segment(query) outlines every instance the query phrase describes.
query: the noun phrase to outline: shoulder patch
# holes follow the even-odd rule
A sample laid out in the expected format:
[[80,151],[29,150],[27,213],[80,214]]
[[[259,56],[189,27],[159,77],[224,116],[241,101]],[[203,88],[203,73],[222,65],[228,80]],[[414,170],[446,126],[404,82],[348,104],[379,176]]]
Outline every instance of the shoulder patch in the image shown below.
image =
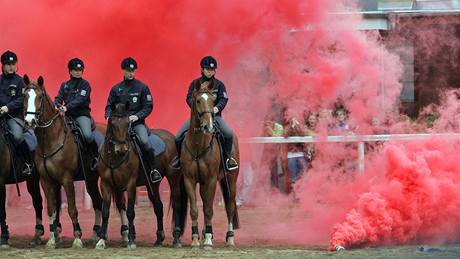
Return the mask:
[[147,96],[147,101],[152,101],[152,97],[149,93]]
[[81,90],[81,96],[86,96],[87,92],[86,90]]
[[228,99],[227,93],[225,92],[223,92],[223,94],[224,98]]

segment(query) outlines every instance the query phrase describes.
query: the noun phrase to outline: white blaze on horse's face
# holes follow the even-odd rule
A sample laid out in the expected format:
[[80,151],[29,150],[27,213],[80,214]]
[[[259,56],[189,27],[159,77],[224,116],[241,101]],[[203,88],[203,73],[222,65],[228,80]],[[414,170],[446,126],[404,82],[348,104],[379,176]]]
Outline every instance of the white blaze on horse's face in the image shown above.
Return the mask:
[[28,89],[27,92],[28,96],[27,103],[27,108],[26,110],[27,114],[25,118],[25,120],[28,125],[32,125],[35,118],[36,109],[35,102],[37,95],[34,89]]
[[[212,133],[214,131],[213,126],[213,120],[212,113],[207,113],[203,115],[203,117],[202,126],[206,132]],[[210,96],[206,93],[201,94],[201,98],[206,102],[204,103],[208,103],[208,100],[210,100]],[[212,109],[213,109],[213,105],[211,103],[211,112],[213,112]],[[207,126],[205,122],[203,122],[207,120],[208,121],[208,125]],[[208,116],[208,118],[205,117]]]

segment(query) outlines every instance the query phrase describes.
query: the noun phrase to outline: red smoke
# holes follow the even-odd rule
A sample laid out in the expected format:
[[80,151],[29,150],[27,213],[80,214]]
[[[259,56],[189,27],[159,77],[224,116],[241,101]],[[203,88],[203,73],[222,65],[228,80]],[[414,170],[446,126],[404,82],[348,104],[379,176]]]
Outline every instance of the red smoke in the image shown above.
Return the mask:
[[[397,111],[401,85],[398,81],[402,71],[399,58],[384,47],[378,34],[360,32],[355,29],[360,20],[357,16],[330,14],[344,8],[337,1],[325,0],[306,1],[246,0],[224,1],[187,0],[183,1],[48,1],[0,1],[3,13],[0,17],[0,51],[10,49],[19,55],[19,74],[26,73],[33,77],[43,74],[48,91],[53,95],[57,92],[60,83],[68,78],[67,63],[70,58],[81,57],[86,63],[84,77],[90,81],[92,88],[92,115],[99,121],[103,121],[103,111],[110,87],[122,79],[120,68],[121,59],[130,55],[138,61],[139,67],[136,77],[148,85],[154,97],[154,113],[146,120],[150,126],[175,132],[190,113],[184,101],[189,82],[200,75],[199,60],[203,55],[214,55],[220,65],[216,76],[226,84],[230,101],[223,115],[238,136],[260,136],[263,126],[264,115],[273,107],[273,96],[287,108],[287,117],[301,117],[304,110],[317,110],[330,107],[340,98],[350,111],[350,119],[359,127],[354,133],[370,133],[369,120],[375,116],[381,120]],[[337,161],[346,157],[356,159],[356,145],[318,144],[318,155],[311,170],[294,188],[301,202],[285,224],[265,224],[259,232],[244,225],[240,235],[276,233],[271,241],[293,243],[325,243],[330,239],[331,227],[334,223],[345,222],[334,227],[331,244],[341,244],[346,246],[407,243],[419,240],[450,240],[459,235],[453,231],[459,225],[458,204],[454,197],[458,197],[458,169],[453,156],[455,149],[454,143],[430,141],[426,143],[387,145],[384,157],[377,148],[373,157],[368,156],[365,174],[355,176],[353,181],[335,180],[344,173]],[[255,173],[251,200],[256,205],[269,204],[283,210],[291,203],[286,197],[273,193],[268,185],[269,169],[258,148],[243,153],[241,168],[261,162]],[[444,122],[451,123],[453,109],[443,108]]]
[[460,202],[458,198],[460,194],[460,167],[456,153],[459,141],[443,141],[434,139],[423,143],[389,144],[385,150],[383,159],[385,166],[376,172],[369,172],[373,174],[383,174],[386,178],[372,186],[370,191],[360,195],[356,207],[348,213],[344,222],[336,225],[334,228],[329,248],[333,249],[334,244],[346,247],[405,244],[421,242],[438,243],[458,240],[460,236]]

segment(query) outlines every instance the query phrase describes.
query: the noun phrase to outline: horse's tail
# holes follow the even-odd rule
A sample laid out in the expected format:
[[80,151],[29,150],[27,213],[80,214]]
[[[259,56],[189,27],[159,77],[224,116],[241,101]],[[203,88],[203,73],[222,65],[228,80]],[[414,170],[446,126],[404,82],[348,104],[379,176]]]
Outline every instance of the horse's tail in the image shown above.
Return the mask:
[[[229,185],[226,184],[225,179],[222,179],[220,182],[226,210],[227,214],[231,213],[229,206],[233,203],[234,210],[233,213],[233,220],[232,224],[234,229],[239,229],[240,227],[238,211],[238,208],[236,204],[236,199],[232,198],[231,191],[232,188],[236,188],[236,185],[229,181]],[[230,187],[230,190],[227,188]]]
[[[178,225],[180,228],[180,235],[183,236],[186,226],[187,215],[188,209],[188,199],[187,194],[185,188],[184,178],[182,174],[176,178],[175,183],[170,187],[171,191],[169,206],[170,208],[173,207],[172,227],[174,230],[176,221],[177,221]],[[172,172],[175,174],[180,174],[177,172]],[[179,202],[180,206],[177,205]]]

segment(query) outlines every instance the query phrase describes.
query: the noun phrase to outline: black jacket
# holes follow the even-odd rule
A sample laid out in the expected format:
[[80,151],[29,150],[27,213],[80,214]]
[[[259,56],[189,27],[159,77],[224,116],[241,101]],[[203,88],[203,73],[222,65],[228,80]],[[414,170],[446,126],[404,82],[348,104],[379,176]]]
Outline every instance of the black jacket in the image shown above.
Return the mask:
[[[218,108],[219,112],[215,115],[220,116],[221,116],[224,109],[228,101],[228,97],[225,86],[221,81],[215,78],[213,78],[211,83],[215,84],[214,85],[211,91],[216,98],[214,106]],[[190,108],[192,104],[192,98],[194,90],[196,85],[202,83],[202,77],[201,77],[192,81],[190,84],[186,98],[186,102]]]
[[67,109],[66,115],[67,115],[73,118],[81,116],[85,116],[90,117],[90,105],[91,101],[90,100],[91,88],[87,80],[75,78],[71,78],[70,80],[62,83],[58,94],[55,98],[55,105],[59,107],[64,103]]
[[135,115],[140,119],[134,124],[145,123],[145,118],[152,112],[153,108],[153,99],[149,89],[144,83],[136,79],[131,80],[124,80],[112,87],[107,103],[105,110],[105,117],[107,118],[110,116],[112,107],[118,103],[124,103],[129,102],[128,115]]
[[16,74],[12,74],[6,75],[2,74],[0,77],[0,106],[7,106],[9,111],[7,112],[12,116],[24,120],[24,115],[23,111],[24,103],[23,92],[25,86],[22,77]]

